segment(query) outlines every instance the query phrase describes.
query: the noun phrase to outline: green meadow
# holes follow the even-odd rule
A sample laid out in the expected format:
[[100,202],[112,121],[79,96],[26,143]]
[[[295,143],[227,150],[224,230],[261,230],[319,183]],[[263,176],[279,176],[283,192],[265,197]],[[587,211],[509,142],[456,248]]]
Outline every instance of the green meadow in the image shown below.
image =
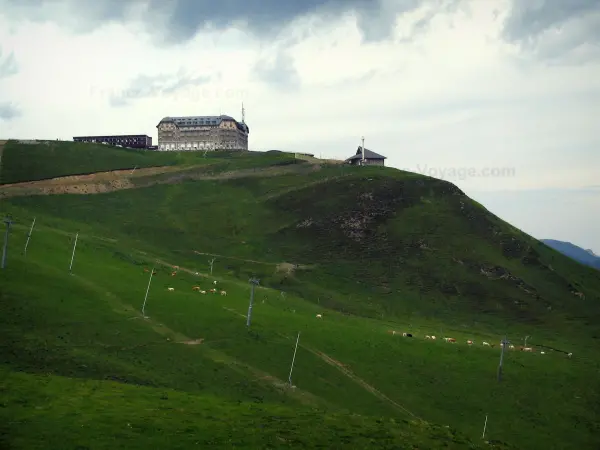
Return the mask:
[[[93,195],[44,195],[2,198],[0,213],[13,215],[6,268],[0,271],[0,442],[10,448],[232,448],[451,448],[596,449],[600,447],[599,339],[600,335],[600,274],[561,255],[487,212],[450,183],[392,169],[344,167],[297,162],[292,155],[269,153],[263,155],[133,154],[125,164],[142,167],[142,159],[154,165],[205,165],[210,173],[252,170],[251,176],[158,183],[162,175],[149,176],[140,188]],[[117,158],[87,162],[78,144],[61,143],[52,155],[40,154],[35,179],[126,167]],[[499,341],[505,336],[518,348],[527,336],[534,353],[506,349],[502,382],[498,382]],[[3,157],[2,179],[25,180],[30,169]],[[258,278],[250,328],[246,324],[252,277]],[[270,167],[292,165],[291,172],[260,175]],[[25,254],[24,247],[34,216],[37,221]],[[298,333],[299,341],[290,384],[288,379]],[[78,236],[72,272],[68,273],[76,232]],[[157,273],[152,277],[143,315],[141,311],[153,266]],[[205,291],[215,287],[227,295],[197,292],[194,285]],[[444,343],[443,336],[456,338],[456,344]],[[81,164],[69,171],[73,159]]]

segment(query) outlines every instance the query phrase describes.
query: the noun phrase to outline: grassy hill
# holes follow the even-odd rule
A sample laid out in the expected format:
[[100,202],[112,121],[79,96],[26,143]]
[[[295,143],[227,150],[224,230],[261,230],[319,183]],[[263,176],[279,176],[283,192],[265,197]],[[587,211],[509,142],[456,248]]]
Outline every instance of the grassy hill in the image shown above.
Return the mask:
[[256,153],[225,152],[203,154],[202,152],[164,152],[130,149],[100,144],[56,141],[39,141],[35,144],[23,144],[13,140],[3,144],[2,161],[0,168],[0,184],[5,184],[48,179],[58,177],[88,174],[97,172],[171,166],[196,166],[213,162],[216,155],[222,166],[232,159],[236,162],[235,167],[247,166],[249,161],[256,159]]
[[[16,221],[10,241],[9,266],[1,273],[0,350],[4,364],[2,395],[5,434],[17,448],[34,448],[41,440],[85,446],[95,439],[99,446],[138,445],[186,448],[193,444],[246,445],[267,442],[273,447],[346,445],[350,448],[469,448],[480,443],[486,413],[489,418],[487,438],[527,449],[596,449],[599,443],[598,327],[600,291],[600,274],[568,259],[493,216],[450,183],[392,169],[342,167],[328,164],[298,163],[285,154],[233,156],[216,153],[201,167],[182,166],[180,172],[127,175],[129,188],[96,195],[56,195],[6,196],[0,205],[0,213],[11,212]],[[495,381],[500,350],[480,345],[485,340],[496,344],[505,335],[518,346],[526,335],[537,352],[507,351],[503,383]],[[250,276],[260,277],[251,330],[245,328]],[[302,333],[293,378],[296,388],[285,386],[297,333]],[[196,284],[207,290],[215,278],[228,296],[203,295],[190,289]],[[159,267],[150,287],[145,319],[140,313],[148,281],[144,268]],[[75,232],[79,233],[73,276],[67,273]],[[37,220],[26,257],[21,253],[32,218]],[[115,438],[101,438],[103,430],[118,430]],[[456,337],[457,345],[440,341],[443,336]],[[176,277],[170,277],[171,265],[182,266]],[[402,331],[412,332],[414,339],[399,337]],[[3,174],[13,170],[4,159]],[[30,194],[43,193],[42,182]],[[211,277],[208,261],[216,257]],[[439,336],[435,342],[424,339],[425,335]]]

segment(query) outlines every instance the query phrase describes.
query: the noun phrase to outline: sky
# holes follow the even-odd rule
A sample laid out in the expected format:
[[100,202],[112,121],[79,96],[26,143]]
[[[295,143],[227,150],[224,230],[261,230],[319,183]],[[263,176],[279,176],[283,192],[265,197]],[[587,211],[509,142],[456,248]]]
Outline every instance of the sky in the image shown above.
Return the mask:
[[345,159],[355,153],[364,135],[366,147],[387,157],[386,165],[448,180],[500,217],[537,238],[565,240],[600,253],[600,4],[597,0],[247,0],[100,0],[0,0],[0,138],[71,140],[76,135],[147,134],[157,140],[156,124],[165,116],[229,114],[240,121],[243,102],[250,131],[249,149],[310,152],[321,158]]

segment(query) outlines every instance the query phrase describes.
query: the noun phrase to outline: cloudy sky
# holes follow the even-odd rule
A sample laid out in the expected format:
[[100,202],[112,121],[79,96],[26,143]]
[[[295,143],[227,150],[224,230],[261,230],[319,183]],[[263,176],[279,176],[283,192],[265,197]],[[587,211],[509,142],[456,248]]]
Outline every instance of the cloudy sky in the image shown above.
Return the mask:
[[366,147],[388,157],[387,165],[450,180],[492,211],[535,237],[567,240],[600,253],[600,4],[597,0],[159,0],[0,0],[0,137],[70,139],[76,135],[144,133],[156,138],[156,125],[164,115],[230,115],[241,120],[241,106],[244,102],[252,149],[306,150],[324,158],[346,158],[355,152],[364,134]]

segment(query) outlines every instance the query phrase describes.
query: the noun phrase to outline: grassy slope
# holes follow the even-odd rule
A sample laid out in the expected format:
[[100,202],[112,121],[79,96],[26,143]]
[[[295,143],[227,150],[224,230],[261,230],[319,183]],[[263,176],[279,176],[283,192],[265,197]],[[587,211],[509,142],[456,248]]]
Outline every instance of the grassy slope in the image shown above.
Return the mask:
[[[79,175],[105,171],[161,166],[181,165],[185,166],[219,162],[222,168],[227,168],[228,161],[235,160],[236,167],[250,166],[252,161],[256,159],[256,154],[252,153],[229,152],[207,153],[205,157],[202,152],[162,152],[120,148],[107,145],[56,141],[49,141],[37,144],[21,144],[16,141],[8,141],[4,146],[2,165],[0,169],[0,184],[40,180],[69,175]],[[273,155],[272,158],[281,158],[281,155]]]
[[[350,366],[355,374],[426,420],[449,424],[476,439],[486,412],[493,418],[491,435],[526,448],[596,448],[598,428],[597,344],[589,338],[596,332],[598,276],[504,224],[445,183],[395,171],[341,169],[330,167],[309,175],[185,183],[96,196],[63,196],[13,199],[2,206],[17,215],[14,247],[22,245],[29,219],[36,214],[41,225],[26,263],[15,254],[11,282],[3,292],[3,355],[14,369],[96,379],[108,378],[243,401],[254,396],[271,403],[281,402],[281,393],[247,383],[248,371],[231,376],[235,390],[211,364],[230,358],[285,379],[290,350],[297,329],[303,332],[295,378],[300,388],[325,402],[330,411],[342,408],[368,415],[403,415],[317,356],[319,350]],[[90,307],[109,304],[118,309],[133,305],[138,310],[147,280],[132,260],[143,258],[130,248],[134,246],[199,270],[206,270],[208,255],[194,256],[192,249],[229,256],[217,259],[217,272],[231,294],[216,303],[188,292],[193,280],[163,280],[158,289],[165,301],[153,305],[151,315],[171,330],[191,338],[206,338],[208,345],[175,349],[168,341],[129,349],[140,342],[137,337],[122,349],[123,333],[144,336],[129,320],[115,320]],[[576,352],[577,359],[516,353],[507,356],[506,380],[500,387],[494,380],[498,354],[495,350],[395,339],[384,332],[393,326],[408,329],[421,337],[426,333],[495,340],[505,331],[516,341],[524,332],[535,335],[531,342]],[[243,314],[247,305],[248,286],[234,281],[256,273],[267,283],[289,293],[286,298],[261,290],[265,303],[256,304],[255,334],[246,334],[235,315],[221,305]],[[70,239],[44,228],[44,224],[84,233],[78,253],[76,276],[66,278],[60,267],[68,264]],[[540,300],[505,280],[491,280],[479,274],[483,264],[505,267],[537,290]],[[371,245],[350,239],[341,232],[350,225],[360,232],[361,227],[347,218],[350,209],[355,217],[374,216]],[[385,322],[326,312],[326,321],[314,323],[314,315],[323,305],[373,317],[383,311]],[[275,264],[286,260],[313,266],[290,277],[275,273]],[[24,278],[30,272],[52,289],[41,293]],[[357,204],[364,193],[372,193],[378,207],[372,210]],[[586,293],[586,301],[579,300],[570,293],[568,284]],[[166,285],[180,283],[171,300],[164,294]],[[93,235],[120,239],[116,244],[94,239]],[[297,229],[297,225],[307,219],[317,224]],[[235,258],[262,259],[263,263],[242,261]],[[201,362],[189,352],[202,352]],[[58,293],[66,285],[74,292]],[[95,296],[76,289],[93,289]],[[515,299],[525,304],[514,309]]]
[[[223,278],[220,284],[228,289],[228,297],[205,297],[191,291],[192,283],[209,287],[209,280],[183,274],[173,279],[164,268],[154,278],[146,310],[151,317],[145,321],[138,313],[148,277],[141,267],[142,258],[99,239],[82,237],[78,243],[73,275],[68,274],[69,247],[73,240],[68,236],[42,226],[35,231],[26,258],[13,251],[7,268],[1,272],[0,356],[3,362],[0,387],[2,432],[13,448],[83,446],[129,448],[168,445],[184,448],[196,442],[215,445],[268,443],[284,447],[347,444],[351,448],[414,446],[428,449],[444,443],[453,448],[471,448],[468,439],[450,429],[420,423],[415,417],[380,399],[314,354],[328,342],[337,345],[354,336],[338,354],[352,355],[354,346],[363,343],[363,331],[385,355],[387,336],[358,320],[332,316],[326,326],[314,320],[315,307],[291,296],[283,301],[277,292],[259,289],[252,333],[245,331],[245,319],[239,316],[247,305],[248,287]],[[293,333],[300,329],[304,335],[294,374],[297,389],[282,388],[293,347]],[[16,225],[11,244],[13,249],[23,245],[27,230]],[[200,345],[186,345],[178,342],[201,338],[206,340]],[[175,293],[167,293],[166,286],[175,286]],[[395,345],[402,347],[407,344],[396,340]]]
[[[85,197],[70,195],[9,199],[8,204],[80,222],[93,222],[107,234],[135,239],[139,245],[161,249],[192,265],[206,267],[208,256],[195,256],[194,251],[265,261],[272,264],[249,264],[231,259],[223,261],[231,272],[240,276],[257,275],[272,287],[296,293],[328,307],[363,316],[415,319],[422,317],[447,324],[492,327],[501,332],[529,333],[531,327],[548,329],[541,335],[552,340],[557,331],[598,339],[600,335],[600,273],[580,266],[499,220],[448,183],[398,171],[373,169],[360,171],[325,166],[319,171],[301,175],[293,174],[276,177],[186,182]],[[274,265],[284,261],[313,266],[290,277],[273,273]],[[373,196],[373,201],[365,202],[360,197],[365,194]],[[575,296],[573,292],[584,292],[585,300]],[[560,328],[570,322],[575,326],[566,330]]]

